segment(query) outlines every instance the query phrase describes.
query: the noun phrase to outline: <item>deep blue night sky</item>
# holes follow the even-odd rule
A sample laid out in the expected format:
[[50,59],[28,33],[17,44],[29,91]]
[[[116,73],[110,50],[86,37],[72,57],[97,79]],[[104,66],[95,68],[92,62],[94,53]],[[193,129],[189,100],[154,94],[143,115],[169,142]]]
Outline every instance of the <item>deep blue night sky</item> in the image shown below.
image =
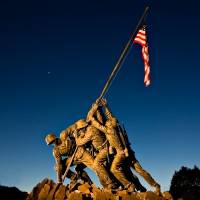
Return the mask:
[[[162,191],[169,190],[170,181],[175,171],[184,166],[192,168],[196,165],[200,167],[199,153],[200,129],[200,70],[199,63],[200,43],[199,34],[200,30],[199,1],[183,1],[179,4],[172,0],[164,1],[105,0],[97,1],[87,0],[83,1],[23,0],[19,1],[9,0],[0,1],[0,185],[15,186],[22,190],[30,192],[34,186],[45,178],[56,180],[56,174],[53,168],[55,163],[52,153],[53,146],[46,146],[45,137],[48,133],[53,133],[58,136],[61,131],[81,118],[85,118],[92,104],[100,94],[144,10],[148,6],[147,24],[151,73],[151,83],[149,87],[145,87],[143,81],[144,68],[141,56],[141,45],[134,44],[126,60],[105,96],[113,113],[120,122],[124,122],[134,151],[140,163],[161,186]],[[89,174],[99,187],[99,183],[94,173],[88,170]],[[143,179],[139,177],[143,185],[149,189],[153,190]]]

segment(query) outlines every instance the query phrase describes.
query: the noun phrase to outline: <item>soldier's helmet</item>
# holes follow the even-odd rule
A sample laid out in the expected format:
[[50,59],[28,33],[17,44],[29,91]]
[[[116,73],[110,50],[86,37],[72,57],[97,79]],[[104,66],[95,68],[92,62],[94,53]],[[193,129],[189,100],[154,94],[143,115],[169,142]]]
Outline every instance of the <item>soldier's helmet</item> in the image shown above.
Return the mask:
[[48,145],[52,144],[57,138],[54,134],[51,133],[47,135],[45,139],[45,140],[47,144]]
[[89,124],[83,119],[78,120],[75,124],[76,124],[77,131],[78,130],[87,126]]

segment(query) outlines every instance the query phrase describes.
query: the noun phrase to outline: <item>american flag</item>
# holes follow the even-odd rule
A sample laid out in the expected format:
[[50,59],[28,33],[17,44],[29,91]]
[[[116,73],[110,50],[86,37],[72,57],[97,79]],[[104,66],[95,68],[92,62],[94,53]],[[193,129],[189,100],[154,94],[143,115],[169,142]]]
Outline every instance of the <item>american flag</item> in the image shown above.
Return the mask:
[[144,82],[147,87],[150,83],[150,72],[149,57],[148,48],[147,37],[146,28],[146,24],[144,23],[142,28],[138,31],[138,33],[135,38],[134,41],[136,43],[140,44],[142,47],[142,57],[144,61]]

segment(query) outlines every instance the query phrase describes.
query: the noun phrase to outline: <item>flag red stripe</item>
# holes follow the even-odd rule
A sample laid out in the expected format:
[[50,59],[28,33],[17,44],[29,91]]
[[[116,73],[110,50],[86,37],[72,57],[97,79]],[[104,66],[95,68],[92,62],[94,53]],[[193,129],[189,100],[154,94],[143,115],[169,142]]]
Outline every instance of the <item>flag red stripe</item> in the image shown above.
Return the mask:
[[144,61],[144,80],[145,86],[148,86],[150,83],[150,69],[149,60],[148,47],[146,31],[146,27],[147,26],[143,25],[142,29],[139,30],[137,35],[136,36],[134,40],[134,42],[140,44],[142,47],[142,57]]
[[134,42],[140,44],[142,46],[146,45],[145,44],[144,41],[138,40],[134,40]]

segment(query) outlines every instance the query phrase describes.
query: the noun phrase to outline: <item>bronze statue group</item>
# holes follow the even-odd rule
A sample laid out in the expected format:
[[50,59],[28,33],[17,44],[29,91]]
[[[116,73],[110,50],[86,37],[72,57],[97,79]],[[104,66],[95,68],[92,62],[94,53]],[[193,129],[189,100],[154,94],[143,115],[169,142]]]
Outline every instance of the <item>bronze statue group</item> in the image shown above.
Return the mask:
[[[105,191],[114,190],[120,187],[130,192],[146,192],[146,188],[142,186],[137,176],[132,173],[132,169],[145,179],[148,184],[152,187],[155,187],[155,192],[157,195],[161,195],[160,185],[153,179],[149,173],[142,168],[135,156],[134,152],[131,148],[127,138],[126,132],[121,127],[108,106],[106,99],[97,99],[88,113],[87,118],[78,120],[77,122],[61,132],[60,137],[56,137],[53,133],[46,135],[46,143],[54,145],[53,154],[57,163],[54,168],[57,173],[57,177],[58,183],[63,184],[65,176],[74,182],[76,182],[80,179],[92,184],[92,181],[88,175],[83,169],[87,167],[94,171]],[[70,166],[75,166],[76,173],[69,169]]]

